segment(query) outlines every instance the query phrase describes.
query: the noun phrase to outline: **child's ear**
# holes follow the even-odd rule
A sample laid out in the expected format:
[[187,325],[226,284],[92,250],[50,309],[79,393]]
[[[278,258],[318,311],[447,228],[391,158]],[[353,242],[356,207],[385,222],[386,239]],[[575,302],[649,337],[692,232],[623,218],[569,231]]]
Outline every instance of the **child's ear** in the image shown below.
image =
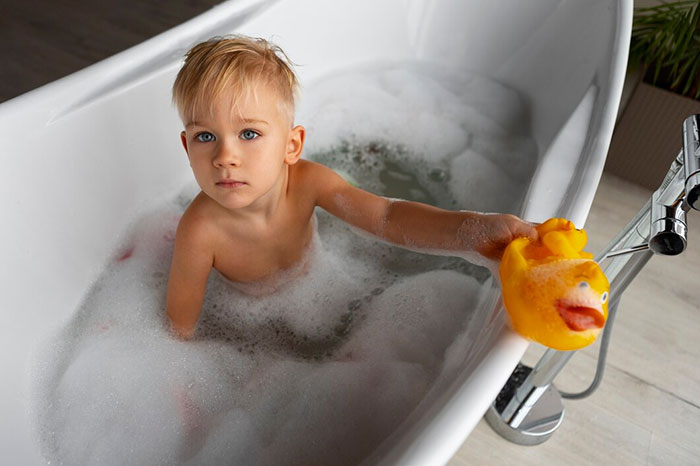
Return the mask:
[[185,150],[188,154],[189,156],[187,144],[186,133],[185,131],[182,131],[180,134],[181,141],[183,146]]
[[296,163],[301,156],[305,139],[305,128],[299,124],[290,130],[289,135],[285,157],[285,163],[292,165]]

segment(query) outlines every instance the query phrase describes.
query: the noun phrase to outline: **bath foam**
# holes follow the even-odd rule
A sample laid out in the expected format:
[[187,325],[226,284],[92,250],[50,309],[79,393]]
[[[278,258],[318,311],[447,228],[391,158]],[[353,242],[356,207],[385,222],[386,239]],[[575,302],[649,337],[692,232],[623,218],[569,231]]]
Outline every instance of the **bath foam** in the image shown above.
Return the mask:
[[[202,314],[194,341],[183,343],[170,336],[166,326],[165,295],[175,229],[180,216],[197,191],[194,183],[136,224],[87,295],[72,321],[46,347],[36,399],[43,451],[50,461],[67,465],[357,464],[388,437],[437,384],[448,384],[468,354],[474,333],[482,330],[474,311],[482,306],[489,273],[458,258],[425,255],[390,246],[363,235],[318,209],[312,245],[299,269],[279,278],[274,295],[260,296],[266,290],[238,286],[215,272],[210,275]],[[453,139],[438,137],[423,143],[412,133],[425,130],[415,126],[377,134],[371,124],[360,123],[349,133],[332,128],[333,119],[311,121],[317,135],[332,134],[332,139],[309,146],[308,157],[346,165],[349,174],[363,187],[369,183],[388,196],[430,201],[446,208],[469,208],[451,177],[452,161],[489,134],[506,137],[491,120],[501,118],[503,127],[520,118],[495,112],[478,118],[482,132],[465,134],[462,121],[449,126]],[[420,85],[436,94],[437,103],[422,95],[416,102],[424,107],[421,125],[442,126],[441,112],[472,114],[449,101],[461,85],[490,86],[476,78],[452,79],[450,86],[423,70],[364,73],[356,97],[366,92],[395,99],[386,111],[405,122],[403,99],[413,99],[411,86]],[[322,82],[306,88],[308,99],[323,99]],[[365,114],[344,109],[335,117],[365,120]],[[318,107],[318,113],[344,105],[326,94],[328,108]],[[478,183],[477,174],[465,169],[464,183]],[[491,97],[519,106],[517,95],[500,99],[493,90]],[[347,154],[359,155],[361,159],[347,162]],[[517,145],[516,141],[487,145]],[[501,159],[489,158],[498,167]]]
[[[478,280],[450,268],[451,259],[441,258],[443,268],[416,272],[421,256],[353,235],[343,223],[319,211],[318,232],[349,236],[333,242],[333,249],[323,242],[324,235],[316,233],[304,280],[287,282],[269,297],[250,296],[217,274],[211,274],[202,316],[195,340],[183,344],[165,330],[164,297],[176,215],[169,209],[150,215],[138,225],[92,289],[75,318],[54,343],[53,369],[43,380],[41,420],[46,457],[64,464],[118,465],[163,464],[229,464],[356,464],[383,440],[420,401],[437,378],[446,349],[466,327],[482,291]],[[364,264],[347,252],[372,248],[384,262]],[[387,274],[384,265],[394,263],[398,267]],[[436,257],[423,263],[435,266]]]
[[[422,62],[400,63],[363,69],[343,70],[309,86],[299,105],[297,121],[308,129],[308,139],[305,151],[309,158],[338,168],[349,175],[363,188],[393,196],[382,189],[388,183],[367,182],[360,177],[358,164],[370,164],[373,158],[381,157],[386,161],[386,152],[393,153],[392,164],[400,166],[409,161],[422,166],[416,173],[432,176],[433,181],[444,181],[457,205],[440,205],[440,207],[482,211],[518,213],[536,164],[538,150],[529,133],[528,111],[518,93],[489,78],[452,69],[448,66]],[[473,174],[463,161],[454,161],[466,156],[481,169],[482,173]],[[437,204],[439,197],[425,198],[418,196],[415,200]],[[489,196],[474,195],[488,190]],[[385,167],[377,166],[375,170],[381,172]],[[343,163],[343,151],[348,155]]]
[[450,169],[451,173],[467,173],[479,180],[491,180],[491,183],[466,183],[460,178],[452,177],[448,183],[457,198],[467,201],[471,204],[478,204],[482,211],[491,212],[508,211],[502,208],[506,205],[514,205],[523,189],[519,182],[515,181],[494,162],[471,149],[467,149],[456,157],[451,160]]

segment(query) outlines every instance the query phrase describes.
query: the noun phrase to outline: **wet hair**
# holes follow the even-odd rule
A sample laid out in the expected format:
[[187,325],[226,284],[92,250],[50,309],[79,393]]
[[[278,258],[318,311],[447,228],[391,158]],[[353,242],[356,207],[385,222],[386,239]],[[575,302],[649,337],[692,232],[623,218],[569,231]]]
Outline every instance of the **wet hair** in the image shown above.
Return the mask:
[[261,38],[255,38],[238,35],[229,35],[221,37],[215,37],[196,45],[187,52],[184,63],[175,80],[172,91],[172,97],[182,120],[186,124],[193,121],[196,109],[208,107],[213,112],[213,103],[228,91],[232,97],[231,110],[235,111],[240,99],[251,97],[257,98],[258,85],[263,85],[278,94],[278,106],[283,115],[289,119],[291,126],[294,116],[294,102],[298,87],[298,80],[292,68],[291,62],[281,48]]

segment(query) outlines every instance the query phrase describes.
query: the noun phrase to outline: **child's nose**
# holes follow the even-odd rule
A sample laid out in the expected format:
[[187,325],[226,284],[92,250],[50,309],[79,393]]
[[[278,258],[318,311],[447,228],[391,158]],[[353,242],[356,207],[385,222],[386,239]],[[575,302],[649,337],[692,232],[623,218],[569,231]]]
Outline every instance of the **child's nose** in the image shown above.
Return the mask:
[[230,145],[226,144],[222,144],[218,149],[215,157],[213,161],[214,165],[218,168],[222,168],[228,166],[240,166],[240,158],[235,148]]

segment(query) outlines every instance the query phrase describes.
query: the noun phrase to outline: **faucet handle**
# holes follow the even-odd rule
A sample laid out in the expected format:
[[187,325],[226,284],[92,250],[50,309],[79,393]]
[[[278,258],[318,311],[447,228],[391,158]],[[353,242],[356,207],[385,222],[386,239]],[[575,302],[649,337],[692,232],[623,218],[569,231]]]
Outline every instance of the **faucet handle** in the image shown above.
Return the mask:
[[695,114],[685,119],[683,126],[683,152],[685,176],[686,180],[685,187],[686,201],[689,206],[696,210],[700,210],[700,114]]

